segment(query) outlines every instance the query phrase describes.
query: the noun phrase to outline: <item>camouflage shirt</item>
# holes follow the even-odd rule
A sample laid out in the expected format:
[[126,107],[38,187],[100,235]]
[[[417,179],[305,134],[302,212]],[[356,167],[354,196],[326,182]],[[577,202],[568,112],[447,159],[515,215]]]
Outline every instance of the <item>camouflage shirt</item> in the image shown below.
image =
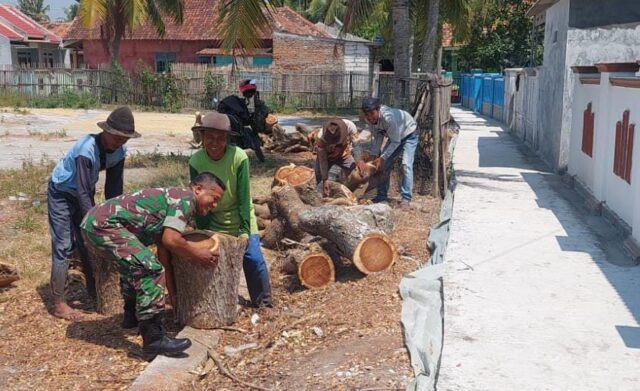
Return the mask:
[[182,233],[195,215],[195,197],[190,189],[182,188],[148,188],[129,195],[124,195],[110,199],[101,204],[94,207],[88,212],[81,224],[81,229],[98,234],[101,229],[118,228],[123,228],[134,234],[143,244],[148,245],[158,242],[161,236],[164,227],[169,227]]

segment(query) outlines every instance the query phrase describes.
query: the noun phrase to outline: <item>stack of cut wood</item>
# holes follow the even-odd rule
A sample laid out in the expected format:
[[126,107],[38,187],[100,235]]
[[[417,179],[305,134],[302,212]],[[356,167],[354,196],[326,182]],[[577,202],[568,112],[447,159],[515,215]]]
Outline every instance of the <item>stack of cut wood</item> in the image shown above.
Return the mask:
[[301,283],[308,288],[318,288],[335,281],[335,263],[347,259],[359,270],[365,274],[387,270],[398,258],[395,244],[388,235],[393,229],[392,209],[385,204],[358,205],[356,196],[344,185],[330,181],[330,196],[323,198],[317,189],[314,171],[310,168],[291,164],[279,168],[275,173],[270,197],[255,198],[254,202],[259,225],[266,227],[261,232],[263,245],[268,248],[286,251],[286,256],[281,269],[288,273],[297,273]]
[[266,151],[287,153],[313,151],[315,140],[320,128],[312,128],[303,124],[295,124],[295,131],[288,132],[278,124],[276,123],[271,126],[271,134],[260,134],[263,143],[263,147]]

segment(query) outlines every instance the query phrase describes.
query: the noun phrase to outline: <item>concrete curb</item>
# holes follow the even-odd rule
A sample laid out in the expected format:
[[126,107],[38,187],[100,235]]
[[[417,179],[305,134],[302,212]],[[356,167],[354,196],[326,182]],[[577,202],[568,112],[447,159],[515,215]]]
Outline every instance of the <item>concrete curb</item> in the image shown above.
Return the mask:
[[185,352],[189,356],[184,358],[171,358],[163,356],[159,356],[150,363],[129,388],[129,391],[143,391],[174,390],[179,389],[190,382],[195,376],[189,372],[196,369],[206,361],[208,349],[214,347],[219,341],[220,335],[220,331],[214,330],[200,330],[189,327],[185,327],[177,336],[179,338],[190,338],[192,342],[192,346]]

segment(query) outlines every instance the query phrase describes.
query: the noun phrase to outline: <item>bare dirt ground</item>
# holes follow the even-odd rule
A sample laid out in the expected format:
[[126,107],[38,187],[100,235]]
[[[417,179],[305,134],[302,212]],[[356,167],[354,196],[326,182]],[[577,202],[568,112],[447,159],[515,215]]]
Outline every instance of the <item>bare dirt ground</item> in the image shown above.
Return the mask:
[[[243,331],[224,331],[216,350],[238,378],[269,388],[289,390],[401,389],[413,377],[403,342],[400,320],[401,301],[398,291],[400,279],[429,257],[426,242],[430,226],[438,220],[439,202],[429,197],[416,197],[414,209],[407,211],[397,210],[394,238],[400,245],[401,259],[390,271],[365,277],[348,264],[338,266],[336,283],[324,289],[311,291],[301,287],[296,277],[283,274],[277,268],[281,254],[266,250],[277,308],[267,312],[244,308],[235,327]],[[21,280],[0,291],[0,388],[13,390],[58,389],[80,390],[97,389],[126,389],[147,364],[140,357],[140,337],[119,327],[121,316],[105,317],[91,312],[93,306],[84,291],[82,276],[77,270],[71,270],[68,297],[72,305],[87,312],[83,321],[72,323],[53,318],[48,312],[50,304],[48,281],[50,266],[50,247],[46,216],[46,201],[41,193],[25,202],[13,202],[4,197],[0,202],[0,261],[20,265]],[[108,115],[107,111],[59,110],[35,110],[29,114],[8,113],[0,126],[0,156],[10,154],[15,159],[24,145],[45,145],[49,156],[62,155],[80,135],[96,130],[95,123]],[[176,153],[183,149],[190,155],[185,134],[191,125],[193,116],[181,114],[136,113],[136,121],[143,134],[141,147]],[[285,161],[310,165],[313,157],[310,153],[268,157],[271,166],[261,168],[255,165],[252,180],[254,195],[267,194],[275,167]],[[245,386],[233,382],[214,370],[202,379],[197,379],[185,389],[246,390]],[[131,189],[144,184],[153,173],[153,169],[128,169],[126,188]],[[54,133],[57,126],[66,126],[64,137],[45,136],[33,130],[36,122],[47,118],[52,119],[45,128]],[[233,354],[229,349],[254,342],[258,347]],[[255,325],[250,320],[256,312],[261,317]],[[167,326],[176,331],[167,311]],[[0,168],[17,167],[5,164],[6,160],[0,160]],[[300,118],[292,117],[284,121],[298,122]],[[43,189],[47,174],[41,174]],[[310,119],[313,124],[322,119]]]

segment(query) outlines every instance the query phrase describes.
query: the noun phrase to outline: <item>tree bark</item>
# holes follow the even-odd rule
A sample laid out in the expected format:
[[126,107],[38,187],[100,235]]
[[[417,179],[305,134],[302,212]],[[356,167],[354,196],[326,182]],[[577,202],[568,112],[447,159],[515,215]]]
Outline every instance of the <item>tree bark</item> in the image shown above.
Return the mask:
[[14,282],[20,279],[18,275],[17,270],[15,266],[0,262],[0,287],[4,287],[9,285]]
[[331,283],[335,282],[335,267],[332,259],[322,248],[318,243],[312,243],[307,245],[300,243],[298,248],[288,249],[287,254],[282,267],[282,271],[288,274],[297,274],[302,285],[310,289],[315,289],[323,287]]
[[440,1],[436,0],[429,0],[427,19],[427,28],[425,32],[425,38],[423,42],[421,65],[422,72],[435,72],[437,67],[435,63],[435,53],[437,45],[438,26]]
[[304,203],[295,189],[292,186],[286,185],[275,189],[272,193],[273,200],[279,216],[284,219],[285,225],[284,236],[299,241],[307,234],[299,227],[299,214],[308,209],[310,207]]
[[408,109],[409,103],[409,92],[410,72],[411,68],[409,50],[410,37],[409,0],[392,0],[392,15],[394,43],[394,98],[396,107],[404,110]]
[[299,215],[299,227],[312,234],[321,236],[334,243],[344,256],[352,261],[365,274],[388,269],[398,258],[395,243],[385,234],[393,231],[393,221],[392,210],[388,205],[380,204],[343,207],[329,205],[306,210]]
[[266,227],[262,236],[261,241],[262,245],[267,248],[274,250],[278,250],[280,248],[280,244],[281,240],[285,237],[286,224],[283,218],[279,217],[272,220],[270,225]]
[[271,215],[268,204],[254,204],[254,211],[257,218],[259,218],[267,220],[271,219]]
[[218,261],[216,267],[207,267],[191,262],[185,258],[174,257],[172,261],[175,275],[177,303],[177,317],[181,324],[201,329],[209,329],[217,327],[230,325],[235,322],[238,314],[237,310],[238,290],[243,261],[243,257],[247,243],[245,239],[207,231],[196,231],[183,235],[191,245],[198,247],[217,248],[211,252],[218,253]]
[[329,194],[327,198],[323,198],[322,201],[324,203],[331,203],[338,200],[343,199],[346,201],[346,205],[353,205],[357,204],[357,198],[353,192],[346,186],[340,183],[332,181],[328,181],[329,187]]
[[90,250],[90,256],[95,280],[96,292],[97,296],[96,311],[103,315],[110,316],[122,313],[124,304],[120,288],[120,277],[117,262],[110,256],[103,253],[99,250],[92,247]]

